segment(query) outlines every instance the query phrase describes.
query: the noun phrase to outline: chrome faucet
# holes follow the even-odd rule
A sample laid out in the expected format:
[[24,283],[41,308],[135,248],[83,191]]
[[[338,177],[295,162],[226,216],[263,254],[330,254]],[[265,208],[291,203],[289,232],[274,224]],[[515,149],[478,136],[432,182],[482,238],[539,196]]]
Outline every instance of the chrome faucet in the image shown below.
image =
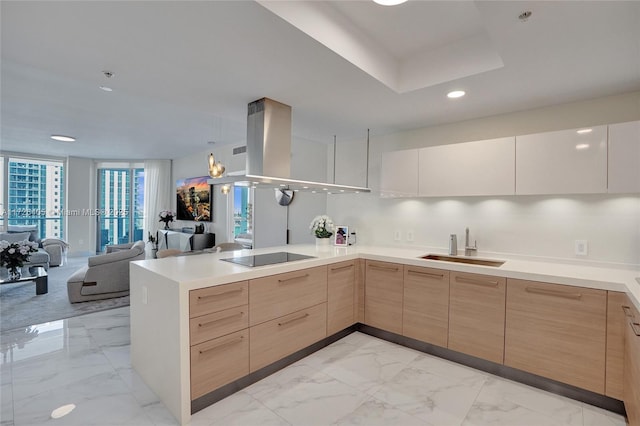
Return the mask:
[[477,241],[474,241],[474,246],[470,246],[469,243],[469,228],[467,227],[465,231],[465,256],[470,256],[476,253],[477,253]]

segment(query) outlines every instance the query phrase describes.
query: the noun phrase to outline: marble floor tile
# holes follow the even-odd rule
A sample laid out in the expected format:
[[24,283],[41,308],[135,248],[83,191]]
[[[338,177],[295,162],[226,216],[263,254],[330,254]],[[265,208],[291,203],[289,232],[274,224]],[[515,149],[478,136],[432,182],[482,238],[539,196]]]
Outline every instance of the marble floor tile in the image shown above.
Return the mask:
[[624,416],[587,404],[582,403],[583,413],[583,422],[584,426],[624,426],[627,424]]
[[191,426],[232,425],[260,425],[289,426],[291,424],[259,402],[246,392],[240,391],[197,413],[192,416]]
[[417,368],[407,367],[377,391],[373,396],[377,399],[383,401],[425,421],[425,424],[436,426],[441,425],[460,425],[466,416],[486,380],[483,375],[461,379],[446,378]]
[[370,398],[360,405],[357,409],[338,420],[335,424],[339,426],[419,426],[427,424],[422,420],[412,416],[390,405],[376,399]]
[[527,412],[526,418],[549,418],[546,423],[552,425],[583,425],[582,412],[583,408],[581,403],[564,397],[508,380],[492,376],[488,378],[481,390],[474,404],[475,414],[485,413],[485,418],[498,419],[501,415],[513,420],[518,417],[511,417],[513,413],[521,414]]
[[320,371],[334,378],[359,390],[368,393],[375,392],[379,386],[381,386],[395,376],[407,366],[402,363],[386,357],[384,353],[380,354],[355,351],[348,356],[339,359],[335,359],[319,368]]
[[301,373],[295,376],[281,375],[276,382],[269,382],[273,385],[257,383],[251,386],[255,389],[247,392],[253,397],[290,423],[294,425],[327,425],[335,422],[347,414],[354,411],[368,396],[364,393],[347,385],[322,372],[314,370],[310,367],[302,365],[296,366],[292,365],[293,369]]

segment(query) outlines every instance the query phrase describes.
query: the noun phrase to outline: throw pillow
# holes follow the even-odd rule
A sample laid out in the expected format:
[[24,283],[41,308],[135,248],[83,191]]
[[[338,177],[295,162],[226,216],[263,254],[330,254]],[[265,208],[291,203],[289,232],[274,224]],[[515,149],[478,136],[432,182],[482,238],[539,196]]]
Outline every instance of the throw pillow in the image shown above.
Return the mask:
[[14,233],[4,232],[0,234],[0,240],[5,240],[9,242],[10,243],[14,243],[16,242],[29,240],[30,234],[29,232],[18,233]]
[[41,242],[39,237],[38,226],[36,225],[9,225],[7,229],[8,233],[21,233],[28,232],[30,233],[29,240],[38,243],[39,246]]

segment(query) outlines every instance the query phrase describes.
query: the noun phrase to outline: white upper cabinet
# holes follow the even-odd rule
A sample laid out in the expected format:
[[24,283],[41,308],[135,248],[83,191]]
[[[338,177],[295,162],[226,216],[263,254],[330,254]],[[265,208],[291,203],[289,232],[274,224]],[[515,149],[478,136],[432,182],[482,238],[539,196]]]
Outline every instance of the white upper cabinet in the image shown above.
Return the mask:
[[470,196],[513,195],[515,178],[515,137],[510,137],[503,138],[422,148],[419,152],[419,196]]
[[533,194],[565,194],[588,193],[607,193],[607,125],[593,127],[542,133],[516,137],[516,194],[522,195]]
[[380,189],[382,197],[410,197],[418,195],[418,150],[414,149],[406,150],[386,152],[382,153],[381,160],[381,176]]
[[634,121],[609,125],[608,172],[608,193],[636,193],[640,192],[640,121]]

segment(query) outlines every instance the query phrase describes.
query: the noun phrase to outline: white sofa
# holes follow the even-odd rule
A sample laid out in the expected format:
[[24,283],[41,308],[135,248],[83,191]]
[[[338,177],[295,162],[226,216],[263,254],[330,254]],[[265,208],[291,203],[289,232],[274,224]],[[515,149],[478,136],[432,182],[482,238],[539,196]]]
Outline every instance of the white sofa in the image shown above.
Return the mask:
[[[0,233],[0,240],[4,240],[11,243],[26,240],[37,242],[40,245],[40,241],[38,235],[37,225],[9,225],[8,230]],[[50,255],[44,248],[39,247],[37,252],[31,253],[29,261],[24,264],[24,266],[40,266],[48,270],[50,263]]]
[[88,258],[88,264],[74,273],[67,281],[68,298],[71,303],[119,297],[129,295],[129,262],[136,260],[141,260],[145,258],[145,244],[142,240],[134,243],[112,246],[107,246],[107,253]]

